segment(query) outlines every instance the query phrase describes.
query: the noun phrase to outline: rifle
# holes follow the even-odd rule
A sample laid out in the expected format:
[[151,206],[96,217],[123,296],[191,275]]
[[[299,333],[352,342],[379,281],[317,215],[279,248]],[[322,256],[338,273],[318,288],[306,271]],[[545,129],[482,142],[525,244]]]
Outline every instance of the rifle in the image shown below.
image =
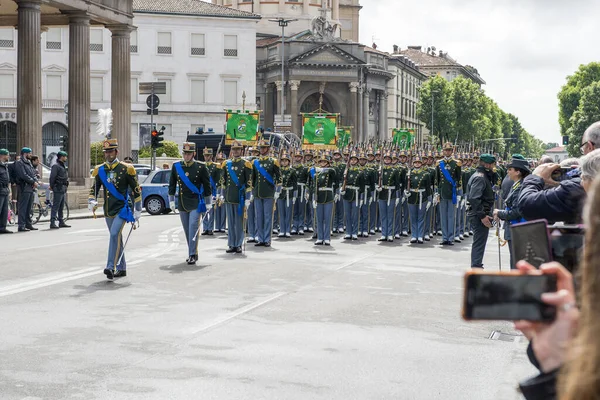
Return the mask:
[[341,191],[345,191],[346,189],[347,179],[348,171],[349,173],[350,162],[352,151],[350,150],[350,146],[352,143],[351,141],[349,144],[349,152],[344,173],[343,179],[343,183]]

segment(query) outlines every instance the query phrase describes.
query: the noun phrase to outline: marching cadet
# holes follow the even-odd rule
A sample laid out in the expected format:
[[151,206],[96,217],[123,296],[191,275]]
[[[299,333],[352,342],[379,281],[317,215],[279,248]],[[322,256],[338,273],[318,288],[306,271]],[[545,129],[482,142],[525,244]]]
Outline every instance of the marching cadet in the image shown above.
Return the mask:
[[[306,202],[306,206],[304,216],[304,231],[312,233],[314,232],[314,210],[312,206],[313,194],[309,189],[305,192],[308,193],[309,197],[308,199],[305,198]],[[304,164],[309,171],[314,165],[312,150],[306,150],[304,156]]]
[[252,164],[248,161],[241,158],[243,145],[238,141],[234,141],[231,146],[231,152],[229,160],[223,162],[221,166],[222,171],[221,182],[227,216],[228,230],[228,249],[225,253],[242,253],[242,248],[244,240],[244,221],[249,213],[250,200],[252,188]]
[[359,163],[361,171],[365,178],[363,182],[363,201],[360,207],[359,214],[359,230],[358,237],[368,237],[369,235],[368,229],[369,225],[369,219],[370,203],[373,201],[371,187],[373,183],[373,176],[371,172],[371,168],[367,165],[368,157],[364,152],[359,155]]
[[493,169],[496,158],[490,154],[482,154],[477,169],[468,182],[468,196],[469,208],[467,213],[474,231],[473,240],[473,244],[471,252],[471,268],[483,268],[483,259],[489,232],[489,230],[492,226],[492,218],[495,195],[492,186],[496,175]]
[[404,194],[408,196],[408,201],[411,223],[411,233],[412,237],[410,243],[424,244],[425,219],[426,211],[431,205],[427,198],[431,195],[430,191],[431,185],[431,177],[427,168],[423,168],[422,159],[419,155],[413,156],[413,167],[410,172],[409,176],[410,182],[406,184],[410,189]]
[[428,202],[432,204],[426,211],[425,226],[425,230],[424,241],[430,241],[434,234],[433,229],[433,216],[435,208],[433,206],[433,195],[435,187],[435,181],[436,171],[434,163],[434,157],[432,152],[429,152],[425,158],[425,162],[423,167],[429,172],[431,179],[430,195],[427,200]]
[[[344,207],[342,199],[336,201],[334,207],[335,213],[334,211],[333,233],[344,233]],[[338,177],[342,177],[346,168],[346,164],[342,157],[342,152],[337,148],[333,153],[333,162],[332,166],[335,170]],[[338,196],[339,199],[342,196]]]
[[314,194],[312,206],[316,213],[315,219],[317,231],[317,238],[315,245],[324,245],[329,246],[331,243],[331,224],[333,205],[339,195],[334,194],[337,188],[337,175],[334,168],[330,168],[330,161],[327,154],[324,151],[318,161],[318,167],[311,168],[309,181],[311,192]]
[[7,229],[8,213],[10,198],[9,194],[10,180],[8,169],[9,151],[1,147],[0,152],[0,234],[12,234],[13,232]]
[[277,201],[277,208],[279,215],[280,227],[278,237],[291,237],[291,227],[293,210],[296,202],[297,192],[297,181],[295,169],[291,168],[290,165],[291,158],[287,152],[283,152],[280,158],[281,165],[282,185],[281,195]]
[[281,184],[281,173],[278,160],[269,156],[270,145],[268,141],[262,140],[259,144],[259,148],[260,154],[259,158],[253,160],[253,175],[252,179],[253,183],[253,192],[255,211],[255,220],[257,228],[258,238],[258,242],[255,246],[271,247],[271,236],[273,227],[274,203],[280,196]]
[[[252,194],[250,198],[250,205],[247,211],[247,227],[243,228],[247,229],[249,236],[248,243],[258,243],[258,227],[256,221],[256,214],[254,200],[254,195]],[[250,147],[248,150],[249,156],[244,158],[251,163],[256,159],[257,159],[260,153],[258,149]]]
[[394,237],[393,233],[394,221],[394,210],[401,199],[397,196],[397,191],[401,188],[400,175],[398,170],[391,164],[392,160],[392,156],[389,151],[383,156],[384,165],[379,173],[379,183],[376,189],[379,194],[379,214],[381,217],[382,230],[381,228],[382,235],[379,241],[384,241],[393,242]]
[[456,221],[456,211],[457,205],[461,200],[458,190],[462,185],[461,180],[462,176],[461,171],[461,162],[452,157],[454,150],[452,143],[448,142],[443,147],[444,158],[438,162],[436,173],[436,179],[438,183],[438,190],[440,206],[440,212],[442,232],[442,245],[454,245],[454,241],[460,239],[455,235]]
[[369,172],[371,176],[370,195],[368,221],[368,235],[375,235],[375,230],[378,225],[377,216],[377,203],[376,198],[377,194],[375,190],[375,186],[378,180],[379,166],[375,161],[376,156],[372,148],[369,148],[367,155],[367,163]]
[[202,235],[208,235],[212,236],[215,229],[215,215],[218,192],[216,184],[219,175],[218,166],[213,160],[213,149],[205,147],[203,151],[204,164],[208,171],[210,182],[212,198],[212,208],[206,212],[206,214],[203,220],[203,231]]
[[[399,240],[402,236],[404,237],[408,236],[409,224],[409,211],[408,204],[405,197],[401,197],[401,204],[397,207],[396,214],[396,218],[394,230],[394,238]],[[407,163],[408,159],[407,152],[402,150],[399,156],[399,162],[397,166],[402,182],[407,182],[407,176],[409,169],[409,167]]]
[[216,201],[213,206],[215,223],[215,232],[221,233],[225,233],[226,223],[226,214],[224,204],[223,189],[220,184],[223,173],[221,166],[225,160],[224,152],[219,152],[216,157],[216,161],[217,165],[215,177],[213,178],[217,186],[217,192]]
[[361,198],[364,194],[365,180],[365,176],[358,164],[358,155],[354,150],[350,157],[350,162],[345,171],[343,176],[343,180],[340,193],[343,199],[346,230],[345,240],[358,240],[359,220],[359,210],[363,202]]
[[292,235],[304,235],[306,207],[307,203],[305,197],[305,193],[307,193],[308,169],[303,163],[303,155],[300,149],[294,155],[294,167],[297,183],[297,201],[294,206],[292,227],[291,232]]
[[179,188],[178,207],[180,219],[182,223],[188,246],[188,257],[185,261],[190,265],[195,264],[198,259],[198,236],[200,228],[200,220],[203,216],[206,220],[208,211],[212,208],[212,191],[209,171],[205,164],[194,160],[196,153],[196,147],[195,143],[184,142],[183,145],[183,161],[175,162],[172,167],[168,190],[171,209],[175,209],[175,196],[177,188]]
[[[121,163],[118,159],[118,139],[108,139],[103,142],[103,150],[105,163],[95,167],[92,173],[93,182],[90,190],[88,204],[89,209],[95,212],[98,204],[97,199],[99,190],[102,186],[104,202],[103,209],[107,226],[110,234],[107,263],[104,273],[108,279],[127,276],[126,265],[122,237],[122,231],[126,223],[135,223],[140,219],[142,208],[142,200],[141,191],[137,179],[137,174],[132,164]],[[133,196],[134,210],[132,213],[130,190]]]

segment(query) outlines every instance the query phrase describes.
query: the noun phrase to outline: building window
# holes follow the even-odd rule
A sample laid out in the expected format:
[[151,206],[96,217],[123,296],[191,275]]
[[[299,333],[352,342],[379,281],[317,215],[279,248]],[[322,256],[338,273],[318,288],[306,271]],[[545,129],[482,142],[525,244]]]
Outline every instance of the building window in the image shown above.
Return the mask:
[[204,56],[205,54],[205,35],[203,34],[199,34],[193,33],[191,36],[191,55],[194,56]]
[[91,77],[90,81],[91,101],[94,102],[101,102],[104,100],[103,91],[103,77]]
[[14,29],[10,28],[11,29],[0,29],[0,48],[14,48]]
[[97,52],[102,52],[103,50],[103,30],[101,29],[91,29],[90,32],[90,51]]
[[229,106],[233,106],[238,104],[237,97],[238,99],[237,92],[237,81],[224,81],[224,101],[225,105]]
[[61,28],[49,28],[46,34],[46,50],[62,50],[62,32]]
[[0,98],[5,99],[15,99],[15,78],[13,74],[0,74]]
[[137,31],[132,31],[130,37],[130,53],[138,53],[138,35]]
[[138,78],[131,78],[131,102],[134,103],[138,101]]
[[224,56],[227,57],[237,57],[238,55],[237,42],[237,36],[235,35],[224,35]]
[[205,104],[205,80],[191,80],[191,104]]
[[158,39],[157,54],[169,55],[172,54],[171,39],[171,33],[169,32],[159,32],[158,35]]
[[47,99],[58,100],[62,100],[62,79],[60,75],[46,75],[46,92],[44,98]]
[[156,81],[161,82],[165,82],[166,86],[166,93],[161,95],[158,95],[160,99],[161,104],[164,103],[171,103],[171,79],[159,79]]

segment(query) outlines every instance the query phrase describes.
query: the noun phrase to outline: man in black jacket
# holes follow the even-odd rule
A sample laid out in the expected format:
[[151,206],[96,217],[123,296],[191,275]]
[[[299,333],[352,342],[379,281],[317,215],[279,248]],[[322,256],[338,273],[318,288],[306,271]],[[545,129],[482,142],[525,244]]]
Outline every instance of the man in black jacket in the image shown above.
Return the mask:
[[[57,155],[57,159],[56,164],[53,165],[49,181],[50,186],[50,190],[52,190],[54,195],[52,204],[50,229],[68,228],[71,227],[64,222],[63,211],[65,200],[65,194],[69,185],[67,171],[65,167],[65,163],[67,160],[67,153],[61,150]],[[58,226],[56,223],[58,218]]]
[[8,208],[10,200],[9,193],[10,179],[8,170],[8,166],[7,162],[9,158],[9,154],[8,150],[4,149],[0,149],[0,234],[9,234],[14,233],[6,229],[8,218]]
[[496,160],[494,156],[489,154],[484,154],[480,156],[480,162],[476,171],[469,180],[467,190],[469,207],[467,211],[467,215],[473,228],[474,234],[471,255],[471,268],[483,268],[483,258],[490,228],[492,227],[492,212],[495,198],[492,186],[494,177],[493,167]]
[[26,232],[32,230],[37,230],[37,228],[33,227],[31,216],[31,210],[34,199],[34,191],[37,190],[38,182],[37,173],[30,160],[32,156],[32,149],[25,147],[21,150],[21,156],[15,163],[15,169],[20,192],[18,203],[18,232]]

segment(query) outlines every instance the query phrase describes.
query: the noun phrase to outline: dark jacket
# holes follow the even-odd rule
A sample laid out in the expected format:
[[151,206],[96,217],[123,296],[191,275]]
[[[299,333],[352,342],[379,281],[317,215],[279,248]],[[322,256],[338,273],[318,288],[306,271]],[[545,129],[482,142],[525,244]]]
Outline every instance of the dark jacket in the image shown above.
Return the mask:
[[62,193],[66,192],[66,190],[69,184],[67,171],[64,165],[61,161],[57,161],[52,167],[50,176],[49,180],[49,184],[53,191],[53,192]]
[[502,220],[507,221],[504,232],[504,240],[511,240],[510,224],[517,223],[523,218],[519,209],[519,204],[518,202],[522,187],[522,181],[513,185],[508,195],[505,199],[505,205],[506,209],[498,212],[498,217]]
[[563,181],[557,187],[544,190],[544,183],[543,179],[537,176],[531,175],[524,179],[518,202],[520,211],[523,217],[527,220],[546,219],[551,225],[559,220],[569,224],[581,222],[583,206],[586,198],[586,194],[581,183],[581,178],[575,178]]
[[31,193],[34,191],[33,184],[38,181],[37,174],[37,170],[34,168],[29,160],[24,159],[22,157],[15,162],[15,170],[18,184],[19,184],[22,191]]
[[519,388],[526,400],[555,400],[557,397],[556,388],[558,369],[545,373],[540,370],[540,366],[532,347],[532,342],[530,341],[527,348],[527,355],[530,361],[541,373],[535,377],[520,383]]
[[468,183],[468,197],[469,207],[466,214],[470,217],[475,216],[480,220],[487,216],[491,216],[495,198],[492,186],[492,173],[487,171],[482,167],[478,167],[475,173],[471,177]]
[[5,196],[9,195],[10,177],[9,179],[8,164],[6,163],[1,163],[0,161],[0,195]]

